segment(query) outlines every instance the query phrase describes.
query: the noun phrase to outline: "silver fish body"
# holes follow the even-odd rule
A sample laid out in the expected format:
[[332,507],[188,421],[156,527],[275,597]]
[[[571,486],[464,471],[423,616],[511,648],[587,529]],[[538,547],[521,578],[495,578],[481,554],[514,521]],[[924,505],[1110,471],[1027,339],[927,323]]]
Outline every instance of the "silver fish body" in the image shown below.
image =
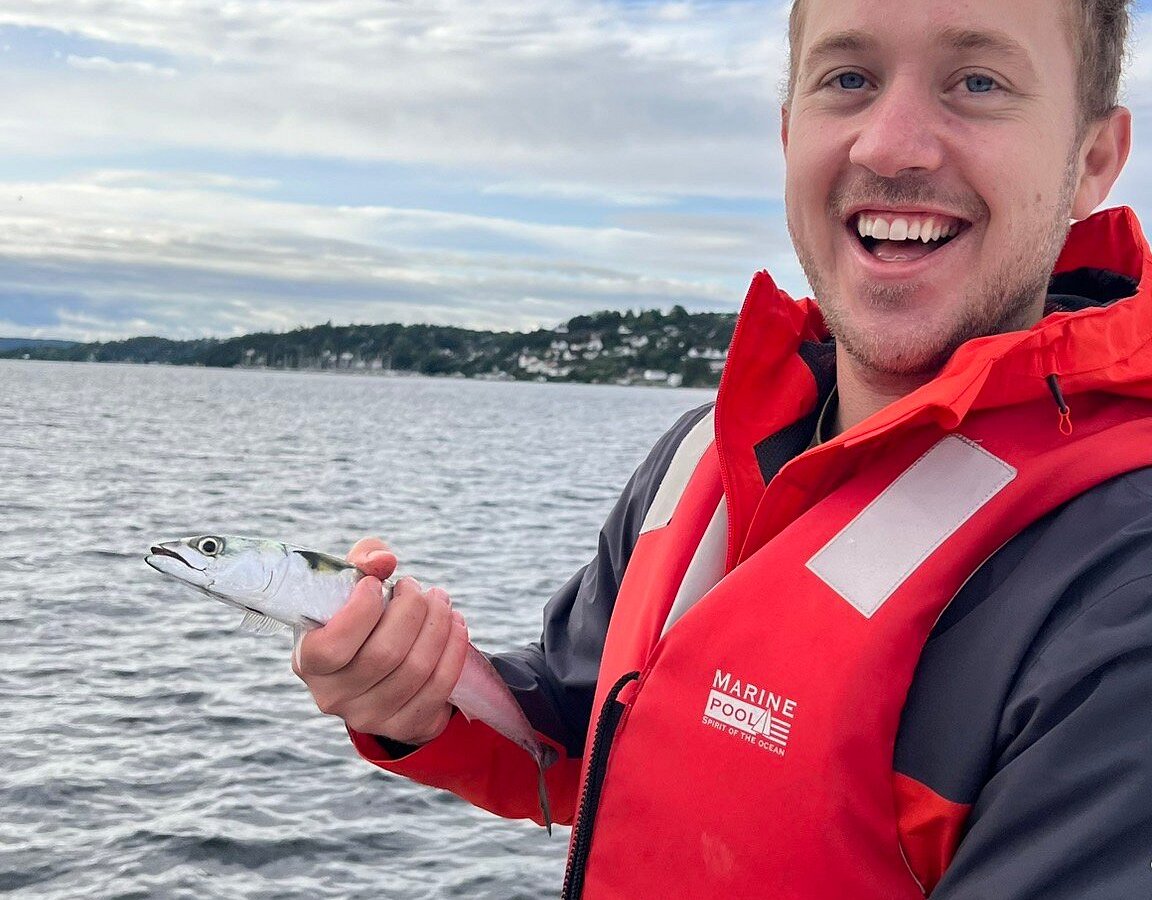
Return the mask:
[[[270,540],[230,536],[204,535],[155,544],[144,561],[159,572],[195,588],[213,598],[246,611],[244,626],[257,631],[271,631],[287,626],[298,634],[325,625],[347,601],[355,585],[365,574],[341,558]],[[551,817],[542,773],[558,758],[555,749],[539,741],[510,690],[485,656],[469,643],[463,671],[448,701],[470,720],[478,719],[526,750],[538,765],[541,810],[550,833]],[[384,604],[391,600],[394,581],[384,581]]]

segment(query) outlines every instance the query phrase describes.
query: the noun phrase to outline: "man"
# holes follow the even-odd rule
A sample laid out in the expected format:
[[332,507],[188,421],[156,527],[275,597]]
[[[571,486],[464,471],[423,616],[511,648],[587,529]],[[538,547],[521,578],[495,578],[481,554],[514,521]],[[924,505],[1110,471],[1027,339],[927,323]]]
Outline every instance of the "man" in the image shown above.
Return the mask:
[[[565,897],[1010,898],[1135,898],[1152,894],[1152,292],[1150,252],[1130,211],[1090,212],[1104,200],[1129,154],[1131,116],[1115,102],[1128,13],[1121,0],[800,0],[792,10],[790,87],[782,118],[789,229],[819,305],[787,299],[764,273],[755,279],[736,331],[716,405],[685,416],[659,443],[631,481],[601,534],[598,556],[548,604],[541,643],[495,660],[537,730],[563,752],[548,776],[558,820],[575,821]],[[403,581],[383,616],[376,581],[365,578],[346,610],[302,643],[297,668],[323,710],[345,718],[360,753],[382,767],[448,789],[502,815],[537,817],[534,770],[527,755],[483,726],[453,715],[446,699],[461,668],[467,630],[442,591]],[[397,563],[380,542],[365,541],[350,556],[364,570],[385,577]]]

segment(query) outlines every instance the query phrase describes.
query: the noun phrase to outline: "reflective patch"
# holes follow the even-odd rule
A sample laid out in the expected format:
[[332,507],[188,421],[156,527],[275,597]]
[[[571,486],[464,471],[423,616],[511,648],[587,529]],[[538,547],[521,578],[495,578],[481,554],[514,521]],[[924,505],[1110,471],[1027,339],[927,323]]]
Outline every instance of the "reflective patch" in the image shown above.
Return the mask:
[[871,617],[928,557],[1016,477],[1016,469],[965,438],[953,434],[937,443],[808,561],[807,567],[867,618]]
[[662,632],[662,637],[678,619],[717,585],[724,575],[727,547],[727,533],[728,521],[726,500],[721,498],[718,507],[695,552],[678,590]]
[[640,530],[640,535],[668,524],[691,477],[705,452],[714,440],[714,411],[710,411],[693,428],[681,442],[662,480]]

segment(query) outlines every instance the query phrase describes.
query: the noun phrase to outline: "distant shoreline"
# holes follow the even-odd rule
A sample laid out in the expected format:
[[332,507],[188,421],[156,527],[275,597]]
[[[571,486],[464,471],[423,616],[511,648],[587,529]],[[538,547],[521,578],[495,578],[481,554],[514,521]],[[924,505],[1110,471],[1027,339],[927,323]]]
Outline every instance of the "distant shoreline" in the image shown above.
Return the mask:
[[0,359],[178,365],[280,371],[314,371],[406,377],[413,375],[487,380],[717,388],[735,325],[735,313],[690,313],[676,305],[671,311],[603,312],[575,317],[555,328],[526,332],[492,332],[445,326],[388,324],[335,326],[328,324],[281,333],[255,333],[227,339],[210,338],[181,341],[158,337],[139,337],[119,341],[78,344],[47,342],[0,350]]
[[565,381],[542,379],[495,378],[481,376],[451,375],[429,375],[417,372],[395,370],[365,371],[334,369],[292,369],[286,368],[210,366],[199,364],[180,364],[153,362],[147,363],[111,360],[105,361],[45,359],[0,356],[0,365],[7,363],[47,363],[56,365],[97,366],[121,366],[127,368],[157,368],[205,370],[254,374],[263,373],[278,375],[329,375],[338,377],[417,380],[424,380],[437,382],[452,381],[533,385],[555,385],[601,387],[633,387],[658,390],[686,390],[715,391],[716,387],[710,386],[640,382],[632,383]]

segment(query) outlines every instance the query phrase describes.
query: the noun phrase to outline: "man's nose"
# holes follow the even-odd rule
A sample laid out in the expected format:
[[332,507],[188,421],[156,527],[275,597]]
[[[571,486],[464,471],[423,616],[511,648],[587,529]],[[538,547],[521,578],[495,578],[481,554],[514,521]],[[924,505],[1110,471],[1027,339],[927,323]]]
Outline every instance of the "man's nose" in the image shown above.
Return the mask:
[[893,85],[887,87],[862,114],[862,125],[850,150],[850,162],[869,169],[879,176],[890,178],[913,172],[930,172],[940,168],[944,160],[944,148],[938,132],[941,112],[928,92],[913,85]]

